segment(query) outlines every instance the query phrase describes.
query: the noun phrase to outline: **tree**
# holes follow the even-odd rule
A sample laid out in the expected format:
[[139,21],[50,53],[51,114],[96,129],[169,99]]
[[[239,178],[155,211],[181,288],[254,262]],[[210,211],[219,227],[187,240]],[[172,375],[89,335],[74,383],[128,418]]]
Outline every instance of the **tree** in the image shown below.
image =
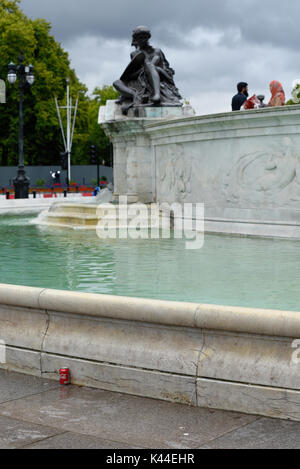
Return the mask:
[[[89,100],[86,95],[87,89],[78,79],[75,72],[70,66],[70,61],[68,55],[50,33],[51,25],[47,21],[40,19],[33,20],[25,16],[19,7],[20,0],[0,0],[0,77],[6,78],[8,63],[12,61],[18,63],[19,56],[22,50],[27,64],[33,63],[36,80],[34,85],[26,90],[24,97],[24,136],[25,164],[38,165],[59,163],[59,155],[62,148],[62,140],[54,100],[55,94],[59,100],[65,100],[66,78],[70,79],[71,94],[79,95],[79,109],[76,126],[77,142],[86,138],[88,126]],[[7,90],[7,104],[1,106],[0,123],[0,145],[7,164],[17,164],[18,158],[18,129],[19,117],[18,113],[19,99],[18,87],[8,85]],[[74,152],[80,152],[80,144],[77,150],[74,146]]]
[[106,101],[111,99],[113,100],[118,98],[119,94],[112,86],[104,85],[102,88],[96,87],[91,98],[87,98],[87,102],[81,103],[84,107],[87,126],[80,131],[77,130],[74,136],[74,141],[73,146],[75,150],[74,154],[72,156],[72,164],[91,164],[91,156],[90,149],[91,145],[96,145],[99,151],[100,162],[105,161],[105,164],[109,166],[111,163],[111,159],[110,142],[98,122],[99,107],[106,104]]
[[111,161],[110,142],[108,138],[101,127],[98,123],[98,119],[99,107],[105,105],[108,100],[114,100],[118,98],[119,94],[115,89],[111,86],[104,85],[102,88],[96,87],[93,93],[93,99],[90,100],[89,105],[89,122],[88,141],[88,145],[96,144],[99,150],[101,163],[104,159],[106,165],[110,165]]
[[[72,151],[72,164],[90,164],[90,144],[96,144],[100,150],[100,159],[110,163],[110,150],[109,141],[104,132],[98,124],[98,116],[99,106],[104,105],[108,99],[116,99],[119,94],[110,86],[96,87],[91,98],[87,96],[87,87],[79,81],[74,70],[70,66],[69,56],[50,33],[51,27],[50,23],[42,19],[33,20],[25,16],[19,6],[21,0],[0,0],[0,78],[5,78],[8,70],[7,66],[12,61],[17,64],[19,55],[23,51],[26,64],[34,64],[34,71],[36,79],[34,85],[26,90],[24,97],[24,153],[26,165],[39,165],[60,164],[60,154],[64,149],[54,99],[55,95],[61,105],[66,102],[66,78],[70,79],[70,89],[72,96],[79,96],[79,102]],[[19,92],[17,86],[7,85],[7,105],[1,105],[0,122],[0,165],[17,165],[18,161],[19,101]]]
[[299,80],[295,80],[293,83],[292,97],[288,102],[287,100],[286,105],[299,105],[300,103],[300,82]]

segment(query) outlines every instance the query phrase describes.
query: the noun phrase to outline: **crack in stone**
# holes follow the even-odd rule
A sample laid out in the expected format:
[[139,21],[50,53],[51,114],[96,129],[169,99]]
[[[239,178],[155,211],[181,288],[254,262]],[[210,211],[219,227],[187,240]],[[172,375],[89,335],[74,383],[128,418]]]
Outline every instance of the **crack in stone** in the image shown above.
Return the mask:
[[43,369],[42,356],[44,349],[44,344],[46,336],[47,335],[50,324],[50,316],[48,312],[48,311],[45,310],[46,318],[46,327],[45,332],[43,336],[40,348],[40,368],[41,378],[43,375]]
[[[197,363],[195,365],[195,373],[196,371],[195,379],[195,392],[196,406],[198,407],[199,398],[198,394],[198,390],[197,381],[199,375],[200,359],[202,354],[205,347],[205,335],[203,329],[199,329],[199,331],[201,335],[201,345],[198,351]],[[196,326],[197,320],[196,322],[198,310],[196,307],[194,318],[194,327],[196,327]]]

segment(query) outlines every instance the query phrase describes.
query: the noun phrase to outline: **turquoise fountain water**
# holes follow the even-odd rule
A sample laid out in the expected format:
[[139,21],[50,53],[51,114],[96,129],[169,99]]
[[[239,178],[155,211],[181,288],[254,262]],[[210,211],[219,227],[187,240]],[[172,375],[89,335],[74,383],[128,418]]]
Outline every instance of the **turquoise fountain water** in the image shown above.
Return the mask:
[[5,283],[117,295],[240,306],[295,310],[300,311],[300,242],[296,241],[256,239],[206,235],[204,247],[198,251],[185,250],[185,240],[100,240],[94,232],[77,231],[61,229],[42,228],[30,223],[34,220],[29,217],[0,217],[0,283]]

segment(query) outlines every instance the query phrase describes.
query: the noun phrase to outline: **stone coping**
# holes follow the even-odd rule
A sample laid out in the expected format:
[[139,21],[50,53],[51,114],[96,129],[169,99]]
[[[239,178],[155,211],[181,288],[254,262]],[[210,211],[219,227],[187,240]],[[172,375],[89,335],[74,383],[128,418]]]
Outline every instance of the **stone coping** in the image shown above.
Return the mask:
[[0,304],[24,308],[28,308],[100,318],[107,318],[119,320],[134,321],[171,326],[216,330],[241,333],[257,334],[282,337],[300,338],[300,312],[257,309],[241,307],[209,305],[183,302],[166,301],[150,299],[115,296],[56,290],[4,284],[0,284]]
[[288,105],[290,106],[259,108],[261,109],[255,109],[244,111],[231,111],[219,113],[200,115],[180,117],[181,118],[163,119],[152,122],[145,122],[145,128],[148,132],[157,127],[162,127],[170,125],[170,123],[174,125],[178,123],[188,124],[197,122],[202,123],[216,122],[221,121],[225,122],[239,120],[239,121],[244,117],[248,119],[263,117],[278,117],[288,115],[300,114],[300,105]]

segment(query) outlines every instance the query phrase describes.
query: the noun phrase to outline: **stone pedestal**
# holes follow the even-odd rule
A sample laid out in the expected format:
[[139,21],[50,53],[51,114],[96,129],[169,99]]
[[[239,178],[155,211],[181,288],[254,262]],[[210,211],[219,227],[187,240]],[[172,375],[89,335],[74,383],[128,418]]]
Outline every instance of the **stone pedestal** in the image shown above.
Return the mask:
[[116,121],[114,124],[105,124],[104,127],[106,131],[110,136],[113,142],[114,150],[114,194],[116,201],[121,196],[127,196],[129,203],[141,202],[145,203],[152,202],[153,196],[152,190],[151,149],[148,136],[144,132],[144,126],[147,122],[143,119],[128,119]]
[[288,106],[218,114],[206,116],[194,116],[189,107],[177,108],[144,108],[145,118],[124,117],[114,102],[109,102],[105,108],[101,109],[100,122],[114,143],[115,159],[114,177],[116,195],[128,195],[130,202],[180,203],[205,204],[205,231],[246,236],[300,238],[300,106]]
[[[99,123],[112,141],[114,149],[114,189],[115,199],[118,200],[120,196],[127,196],[129,203],[141,202],[144,203],[150,203],[154,201],[154,176],[155,172],[153,154],[150,137],[145,130],[147,125],[157,122],[183,117],[186,115],[194,115],[192,108],[188,106],[180,107],[176,106],[152,107],[141,107],[129,110],[128,116],[122,115],[120,106],[114,101],[108,101],[105,107],[100,107],[99,119]],[[145,117],[134,117],[135,114]]]

